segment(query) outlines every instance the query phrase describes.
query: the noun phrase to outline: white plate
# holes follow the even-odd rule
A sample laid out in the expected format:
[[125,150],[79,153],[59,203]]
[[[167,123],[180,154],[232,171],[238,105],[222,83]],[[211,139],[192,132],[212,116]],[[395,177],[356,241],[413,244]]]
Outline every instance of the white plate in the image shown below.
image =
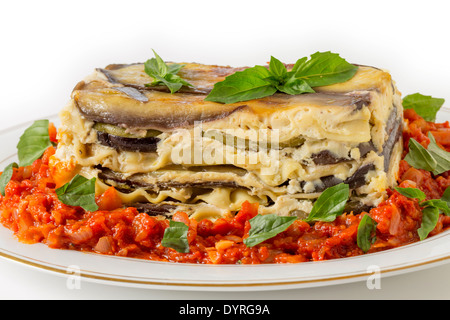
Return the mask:
[[[253,291],[313,287],[369,280],[373,275],[390,276],[416,271],[450,262],[450,230],[426,240],[398,248],[377,253],[328,261],[278,265],[203,265],[166,263],[119,257],[109,256],[66,250],[51,249],[43,244],[28,245],[18,242],[12,232],[0,225],[0,256],[39,270],[67,277],[79,276],[88,281],[123,286],[157,289],[179,290],[226,291]],[[20,136],[30,124],[26,123],[0,132],[1,147],[0,152],[0,168],[4,168],[7,164],[17,160],[16,146]],[[438,115],[438,123],[450,119],[450,110],[444,108]],[[46,118],[58,125],[59,121],[56,115]]]

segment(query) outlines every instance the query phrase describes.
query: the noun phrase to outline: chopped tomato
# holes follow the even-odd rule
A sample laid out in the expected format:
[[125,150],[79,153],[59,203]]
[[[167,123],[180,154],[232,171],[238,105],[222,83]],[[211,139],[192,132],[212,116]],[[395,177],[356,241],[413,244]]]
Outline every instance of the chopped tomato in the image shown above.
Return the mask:
[[57,130],[54,124],[50,122],[49,125],[49,135],[50,141],[54,142],[52,143],[56,143],[58,142],[57,137]]
[[122,207],[123,205],[122,199],[120,197],[118,193],[114,187],[110,187],[101,195],[96,198],[96,202],[99,207],[99,210],[107,211],[111,211]]

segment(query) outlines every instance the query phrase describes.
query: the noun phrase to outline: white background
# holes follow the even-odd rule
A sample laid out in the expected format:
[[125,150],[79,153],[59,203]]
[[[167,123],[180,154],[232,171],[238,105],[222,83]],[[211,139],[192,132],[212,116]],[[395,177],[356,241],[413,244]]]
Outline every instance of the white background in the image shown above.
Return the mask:
[[[318,51],[331,51],[339,53],[350,62],[375,66],[389,70],[403,95],[417,92],[443,98],[450,102],[450,30],[448,1],[401,1],[397,0],[359,1],[285,1],[281,0],[265,1],[192,1],[119,1],[115,0],[103,1],[56,1],[42,0],[38,1],[2,1],[0,9],[0,130],[23,122],[56,114],[68,100],[72,89],[78,81],[98,67],[113,63],[143,62],[152,56],[151,49],[155,49],[165,60],[239,66],[261,64],[269,61],[271,54],[284,62],[294,62],[299,58]],[[262,292],[250,294],[189,294],[189,298],[207,299],[216,298],[342,298],[450,298],[450,268],[445,265],[426,271],[384,279],[382,289],[375,292],[367,289],[364,283],[272,293]],[[155,291],[113,287],[84,283],[81,290],[67,290],[64,279],[18,266],[8,261],[0,261],[0,298],[4,299],[129,298],[162,299],[183,298],[184,293]]]

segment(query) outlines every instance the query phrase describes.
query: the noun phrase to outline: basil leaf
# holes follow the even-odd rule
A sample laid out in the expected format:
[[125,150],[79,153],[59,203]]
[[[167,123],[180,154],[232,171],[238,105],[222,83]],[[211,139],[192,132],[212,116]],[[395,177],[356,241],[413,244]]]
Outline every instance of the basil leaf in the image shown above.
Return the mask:
[[404,188],[396,187],[395,190],[401,194],[409,198],[413,198],[416,199],[421,200],[421,201],[426,199],[426,196],[424,192],[417,188]]
[[357,244],[360,249],[365,253],[369,250],[371,246],[376,240],[376,235],[373,234],[376,233],[376,228],[377,224],[370,216],[366,214],[362,218],[359,224],[357,232]]
[[18,145],[17,144],[19,162],[19,166],[24,167],[33,164],[34,161],[40,158],[47,149],[48,148],[53,145],[50,139],[49,134],[49,120],[37,120],[28,128],[25,131],[20,138]]
[[249,232],[249,236],[244,240],[244,244],[248,247],[252,247],[268,239],[272,238],[278,234],[286,230],[298,217],[283,216],[279,216],[275,214],[268,214],[264,215],[258,214],[253,218],[249,220],[250,222],[251,228]]
[[312,87],[319,86],[323,86],[346,81],[353,77],[359,67],[350,64],[337,54],[329,52],[318,52],[310,56],[312,57],[309,61],[306,57],[298,59],[291,71],[287,72],[285,65],[280,61],[272,56],[269,65],[269,69],[261,66],[257,66],[240,71],[226,77],[224,81],[216,83],[211,93],[207,96],[205,100],[223,103],[232,103],[261,98],[272,95],[278,91],[293,95],[298,94],[315,92]]
[[437,164],[436,165],[435,169],[433,170],[433,174],[437,175],[447,171],[450,170],[450,153],[443,149],[438,146],[434,137],[430,131],[428,135],[430,142],[427,149],[428,151],[435,160]]
[[168,73],[171,74],[176,74],[185,66],[181,64],[179,64],[174,63],[169,65],[168,66]]
[[184,65],[177,64],[167,65],[161,57],[153,50],[155,57],[148,60],[144,63],[144,70],[149,76],[153,78],[153,82],[145,85],[148,86],[154,86],[163,84],[163,85],[167,86],[172,94],[179,90],[183,86],[191,86],[193,85],[184,80],[176,74],[181,70]]
[[304,64],[308,59],[308,57],[305,57],[298,59],[291,70],[288,74],[291,75],[295,74],[299,69],[300,67],[304,65]]
[[419,169],[423,169],[429,171],[433,171],[437,168],[437,163],[436,161],[427,149],[426,149],[419,143],[414,139],[410,138],[408,146],[409,146],[409,153],[405,156],[404,160],[409,164],[415,168]]
[[[442,211],[445,215],[450,216],[450,186],[444,192],[443,196],[439,199],[434,199],[423,201],[418,204],[422,207],[422,222],[421,226],[418,230],[420,240],[427,238],[428,234],[434,229],[438,221],[440,212],[441,213]],[[424,193],[418,189],[414,188],[395,188],[398,192],[410,198],[415,198],[420,200],[424,200],[426,197]]]
[[[166,78],[158,77],[160,76],[155,75],[154,78],[158,80],[152,83],[155,85],[163,84],[168,87],[172,94],[179,90],[183,85],[181,82],[177,81],[170,80],[166,80]],[[169,78],[169,75],[166,75],[167,78]]]
[[415,93],[404,97],[402,105],[404,109],[414,109],[418,115],[425,119],[426,121],[430,121],[434,122],[436,119],[436,115],[439,110],[445,102],[445,99],[439,98],[434,98],[430,96],[423,95],[419,93]]
[[161,244],[165,247],[174,249],[178,252],[183,253],[189,253],[190,249],[189,250],[189,245],[187,237],[189,228],[185,223],[171,220],[169,227],[165,229],[164,235]]
[[298,61],[290,74],[293,78],[305,80],[308,83],[310,87],[324,86],[347,81],[353,77],[357,71],[358,67],[349,63],[338,54],[328,51],[326,52],[317,52],[311,55],[311,59]]
[[300,94],[305,93],[313,93],[315,92],[309,85],[305,80],[292,78],[282,85],[278,85],[277,88],[279,91],[292,95]]
[[428,200],[421,203],[419,204],[423,207],[434,207],[440,210],[439,211],[439,212],[443,212],[444,214],[449,215],[450,213],[450,209],[446,201],[445,201],[441,199],[430,199],[432,200]]
[[283,79],[287,74],[287,70],[285,66],[282,62],[275,58],[276,57],[271,56],[271,59],[269,65],[269,70],[272,75],[276,78],[279,79]]
[[161,57],[152,49],[153,52],[155,56],[156,57],[149,60],[144,64],[145,70],[147,72],[158,75],[162,77],[165,77],[168,71],[168,67]]
[[167,74],[165,79],[172,84],[175,84],[180,85],[180,89],[182,85],[186,86],[192,86],[191,84],[183,79],[179,76],[175,74],[170,73],[168,74]]
[[211,101],[229,104],[232,103],[257,99],[272,95],[277,91],[276,87],[272,84],[270,80],[268,79],[271,75],[267,69],[261,66],[255,66],[255,67],[243,70],[226,77],[224,81],[216,83],[210,93],[205,99],[207,101]]
[[446,214],[450,214],[450,209],[449,204],[444,197],[446,196],[448,197],[450,193],[450,190],[447,195],[444,194],[442,199],[433,199],[424,201],[426,197],[425,193],[420,190],[416,188],[403,188],[397,187],[394,189],[401,194],[409,198],[417,199],[423,202],[418,203],[422,207],[435,207]]
[[441,200],[445,201],[450,208],[450,187],[447,187],[443,194],[441,198]]
[[409,144],[409,150],[408,154],[404,158],[410,165],[418,169],[422,169],[433,172],[433,174],[437,175],[450,170],[450,153],[443,149],[439,147],[433,135],[429,131],[428,135],[430,142],[427,150],[419,143],[414,139],[410,137]]
[[18,168],[18,166],[16,162],[9,164],[4,170],[0,177],[0,194],[3,196],[5,196],[5,189],[7,185],[11,179],[14,171],[13,172],[13,168]]
[[71,206],[77,206],[81,207],[87,211],[91,211],[92,212],[98,210],[98,207],[95,200],[95,186],[96,178],[88,179],[80,175],[76,175],[71,181],[60,188],[56,189],[56,193],[60,201],[65,204]]
[[[441,213],[442,211],[445,215],[450,216],[450,186],[445,191],[441,199],[433,199],[420,202],[419,204],[422,208],[423,218],[422,226],[418,231],[420,230],[420,234],[421,240],[427,237],[428,233],[435,228],[440,212]],[[421,200],[425,200],[426,196],[421,190],[414,188],[395,188],[398,192],[407,197]]]
[[342,214],[348,199],[350,193],[348,184],[341,183],[337,185],[326,189],[319,197],[315,202],[312,209],[310,213],[305,221],[309,222],[314,221],[321,221],[330,222],[335,220],[337,216]]
[[418,232],[420,240],[423,240],[427,238],[429,233],[436,227],[439,217],[439,209],[435,207],[425,207],[422,211],[423,215],[422,216],[422,221],[421,226],[418,230]]

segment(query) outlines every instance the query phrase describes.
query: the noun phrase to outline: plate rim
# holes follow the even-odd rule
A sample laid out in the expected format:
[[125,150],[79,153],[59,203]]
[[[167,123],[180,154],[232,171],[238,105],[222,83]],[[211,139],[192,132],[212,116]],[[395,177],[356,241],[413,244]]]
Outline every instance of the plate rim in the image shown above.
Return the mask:
[[[141,280],[129,276],[109,274],[102,274],[98,271],[86,270],[79,270],[79,276],[88,281],[109,284],[152,289],[163,289],[217,291],[228,291],[234,289],[249,291],[258,290],[270,290],[324,286],[361,281],[367,278],[371,274],[361,271],[345,274],[306,279],[297,279],[287,278],[283,279],[245,280],[234,280],[230,283],[226,283],[222,280],[199,282],[179,281],[181,280],[167,281],[169,279],[151,279],[146,277]],[[70,275],[67,270],[68,266],[57,265],[53,262],[43,261],[39,262],[34,258],[24,256],[0,247],[0,258],[15,262],[38,270],[66,277]],[[392,276],[399,273],[413,272],[419,269],[428,268],[448,263],[450,262],[450,252],[421,261],[416,261],[415,263],[399,264],[384,268],[379,270],[380,276]],[[388,251],[392,253],[400,251],[410,250],[415,246],[420,246],[424,243],[435,242],[450,237],[450,229],[437,235],[422,241],[387,250],[359,256],[321,261],[313,261],[301,263],[303,265],[328,264],[342,261],[359,260],[368,260],[377,255],[383,255]],[[265,265],[211,265],[184,263],[179,265],[207,269],[224,268],[237,269],[241,268],[252,269],[268,269],[281,268],[288,265],[271,264]],[[74,251],[75,254],[90,255],[108,259],[122,259],[145,264],[155,264],[175,266],[175,263],[154,261],[133,258],[104,255],[94,253]],[[46,250],[63,250],[50,248],[42,243],[24,244],[27,246],[40,245]],[[1,226],[13,235],[12,231]]]

